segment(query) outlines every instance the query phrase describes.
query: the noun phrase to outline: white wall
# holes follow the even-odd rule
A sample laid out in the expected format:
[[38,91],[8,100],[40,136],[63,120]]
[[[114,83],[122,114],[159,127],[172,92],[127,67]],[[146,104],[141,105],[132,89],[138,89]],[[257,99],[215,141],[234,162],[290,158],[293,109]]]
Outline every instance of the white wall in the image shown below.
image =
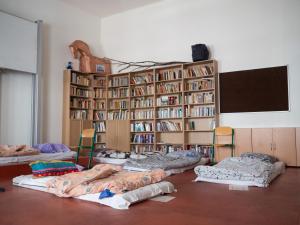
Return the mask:
[[288,126],[300,126],[300,19],[300,0],[250,0],[246,1],[234,0],[190,0],[186,1],[178,0],[166,0],[161,2],[102,19],[101,24],[101,42],[105,56],[121,60],[134,61],[146,60],[167,61],[179,60],[186,61],[191,61],[191,45],[197,43],[207,43],[211,49],[212,57],[219,61],[219,70],[222,72],[284,65],[288,65],[290,89],[290,112],[270,112],[221,114],[221,124],[236,127],[265,127]]
[[43,71],[44,81],[43,90],[44,94],[43,105],[43,142],[61,142],[62,130],[62,109],[63,87],[63,70],[67,61],[71,59],[68,46],[71,42],[77,39],[85,40],[90,46],[93,53],[100,56],[100,19],[81,10],[57,0],[8,0],[0,0],[0,9],[9,13],[32,20],[43,20],[44,24],[44,29],[43,34],[44,38],[43,51]]

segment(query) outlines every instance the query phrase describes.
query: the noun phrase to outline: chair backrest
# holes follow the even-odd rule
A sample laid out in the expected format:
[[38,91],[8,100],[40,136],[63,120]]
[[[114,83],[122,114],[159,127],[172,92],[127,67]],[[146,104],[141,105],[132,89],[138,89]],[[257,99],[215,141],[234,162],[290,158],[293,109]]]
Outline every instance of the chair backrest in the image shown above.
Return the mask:
[[218,136],[229,136],[233,135],[233,129],[230,127],[219,127],[215,128],[215,135]]
[[234,144],[234,129],[230,127],[216,127],[214,131],[213,143],[224,144]]
[[93,138],[95,134],[95,129],[83,129],[81,134],[82,138]]

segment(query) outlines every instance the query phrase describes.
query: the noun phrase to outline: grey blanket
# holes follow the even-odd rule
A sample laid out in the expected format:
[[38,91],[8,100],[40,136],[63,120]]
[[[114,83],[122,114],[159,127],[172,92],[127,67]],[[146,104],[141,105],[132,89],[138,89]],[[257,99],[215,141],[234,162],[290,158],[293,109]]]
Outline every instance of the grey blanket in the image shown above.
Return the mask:
[[151,170],[159,168],[164,170],[175,169],[184,167],[191,166],[199,162],[201,158],[200,154],[194,151],[179,151],[175,152],[169,153],[165,155],[153,155],[146,157],[148,158],[140,159],[129,159],[124,165],[124,167],[138,168],[147,170]]
[[263,161],[258,159],[249,158],[241,157],[233,157],[231,158],[227,158],[223,160],[214,166],[197,166],[194,170],[198,177],[213,179],[226,180],[249,181],[259,184],[264,187],[268,186],[271,180],[272,174],[274,170],[274,165]]

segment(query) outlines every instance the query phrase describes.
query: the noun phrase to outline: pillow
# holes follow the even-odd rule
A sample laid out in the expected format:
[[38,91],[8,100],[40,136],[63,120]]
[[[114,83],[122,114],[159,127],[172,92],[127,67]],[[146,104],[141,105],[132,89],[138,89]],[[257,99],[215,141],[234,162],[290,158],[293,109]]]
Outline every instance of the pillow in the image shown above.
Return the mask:
[[267,154],[260,153],[256,153],[248,152],[247,153],[243,153],[242,152],[241,157],[247,158],[258,159],[264,162],[270,163],[272,164],[278,161],[279,160],[275,157]]
[[33,176],[39,177],[52,176],[58,176],[63,175],[68,173],[77,172],[79,171],[75,164],[73,162],[63,161],[59,161],[53,160],[55,161],[37,161],[30,164],[32,171]]
[[35,148],[39,150],[40,150],[41,153],[54,153],[67,152],[71,151],[66,145],[62,144],[56,144],[46,143],[44,144],[39,144],[32,146]]

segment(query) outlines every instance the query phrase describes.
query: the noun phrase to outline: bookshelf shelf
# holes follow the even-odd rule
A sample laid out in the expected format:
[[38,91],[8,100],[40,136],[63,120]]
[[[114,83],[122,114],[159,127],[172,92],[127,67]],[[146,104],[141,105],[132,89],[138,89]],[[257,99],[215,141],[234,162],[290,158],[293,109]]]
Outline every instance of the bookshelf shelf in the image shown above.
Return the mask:
[[212,88],[210,89],[206,89],[192,90],[187,90],[183,91],[186,93],[195,92],[205,92],[214,91],[214,89]]
[[171,93],[157,93],[156,96],[161,96],[166,95],[164,96],[171,95],[175,95],[182,94],[182,92],[175,92]]
[[132,143],[129,144],[131,145],[154,145],[154,143],[136,143],[132,142]]

